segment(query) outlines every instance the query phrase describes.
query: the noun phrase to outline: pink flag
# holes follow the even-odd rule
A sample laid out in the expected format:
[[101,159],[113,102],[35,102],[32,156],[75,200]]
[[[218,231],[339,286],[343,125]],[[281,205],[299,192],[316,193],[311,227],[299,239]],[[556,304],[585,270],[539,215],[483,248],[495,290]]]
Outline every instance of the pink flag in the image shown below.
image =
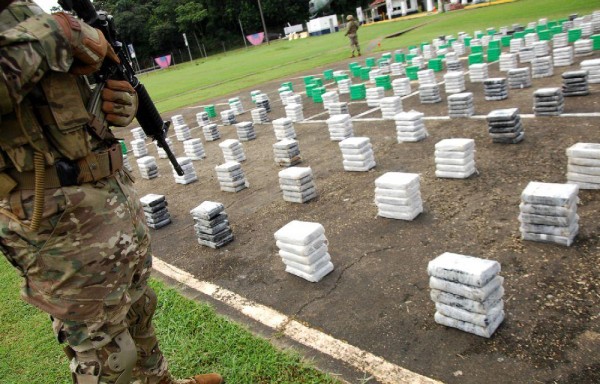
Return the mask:
[[247,35],[246,37],[249,42],[253,45],[259,45],[263,42],[265,35],[264,37],[264,32],[260,32],[262,33],[256,33],[251,35]]
[[159,57],[154,59],[157,65],[159,65],[160,68],[166,68],[170,66],[172,57],[170,56],[172,55],[167,55],[165,56]]

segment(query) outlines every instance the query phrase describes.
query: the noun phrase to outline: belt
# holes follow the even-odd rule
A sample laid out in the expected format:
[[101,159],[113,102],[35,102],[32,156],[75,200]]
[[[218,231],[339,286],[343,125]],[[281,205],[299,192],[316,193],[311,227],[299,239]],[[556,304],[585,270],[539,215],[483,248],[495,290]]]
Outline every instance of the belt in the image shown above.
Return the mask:
[[[123,168],[123,156],[120,144],[115,144],[106,150],[92,153],[84,158],[74,161],[75,166],[78,168],[79,172],[76,182],[70,185],[80,185],[84,183],[99,181],[114,174],[119,170]],[[35,171],[21,172],[12,169],[7,172],[12,179],[17,183],[16,189],[23,190],[34,189],[35,185]],[[46,167],[45,174],[45,189],[57,188],[68,185],[62,184],[55,166]]]

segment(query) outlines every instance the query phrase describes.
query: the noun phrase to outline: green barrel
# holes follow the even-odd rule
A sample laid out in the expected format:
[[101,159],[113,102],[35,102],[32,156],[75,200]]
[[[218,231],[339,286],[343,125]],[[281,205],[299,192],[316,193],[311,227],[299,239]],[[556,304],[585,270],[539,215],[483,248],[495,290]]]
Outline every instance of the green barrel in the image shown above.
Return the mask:
[[383,75],[375,77],[375,85],[378,87],[382,87],[386,90],[388,90],[392,89],[391,80],[389,75]]
[[395,53],[394,58],[395,62],[400,63],[404,63],[406,61],[406,57],[404,53]]
[[499,48],[492,48],[487,50],[487,62],[491,62],[498,61],[500,57],[501,51]]
[[317,87],[322,87],[323,85],[323,80],[320,78],[313,78],[312,82],[311,83],[315,85]]
[[469,65],[473,64],[484,63],[483,54],[481,53],[473,53],[475,54],[470,54],[468,57],[468,61]]
[[582,31],[578,28],[574,28],[576,29],[570,29],[568,32],[568,42],[571,43],[575,42],[576,41],[581,38]]
[[313,89],[312,94],[312,98],[315,103],[323,103],[322,94],[326,93],[326,91],[325,87],[317,87]]
[[350,100],[364,100],[366,97],[366,88],[365,84],[354,84],[350,86]]
[[481,46],[473,46],[469,47],[471,48],[471,53],[483,53],[483,47]]
[[291,91],[293,91],[293,86],[292,82],[285,82],[281,84],[282,87],[286,87]]
[[502,36],[501,39],[501,43],[503,47],[510,47],[510,42],[512,38],[510,35],[506,35],[508,36]]
[[493,40],[495,41],[490,41],[488,45],[488,49],[500,49],[501,47],[501,41],[499,40]]
[[551,31],[547,29],[545,30],[538,31],[538,37],[540,41],[547,41],[551,40]]
[[563,32],[562,29],[563,28],[559,25],[556,26],[551,27],[551,30],[552,35],[555,35]]
[[332,80],[333,78],[333,69],[328,69],[323,72],[323,76],[325,80]]
[[349,76],[346,74],[341,74],[340,75],[336,75],[335,74],[334,79],[337,84],[340,80],[349,79]]
[[365,65],[368,67],[374,67],[375,65],[375,58],[371,57],[365,59]]
[[600,34],[597,34],[593,35],[589,38],[592,40],[593,46],[593,50],[600,50]]
[[214,118],[218,115],[216,113],[215,106],[213,105],[208,105],[204,107],[205,112],[207,112],[209,118]]
[[356,66],[351,69],[352,75],[354,77],[360,77],[362,67],[359,65],[357,66]]
[[405,72],[407,77],[411,80],[416,80],[418,79],[418,75],[417,74],[420,69],[418,66],[410,66],[405,68]]
[[310,75],[308,76],[306,76],[302,79],[304,80],[304,84],[307,85],[311,83],[314,77],[315,76]]
[[313,83],[310,84],[306,85],[306,91],[307,97],[311,97],[312,99],[312,94],[314,89],[318,87]]
[[369,80],[369,75],[371,68],[369,67],[362,67],[360,71],[360,76],[361,80]]
[[434,59],[430,59],[428,62],[428,68],[433,70],[434,72],[438,72],[443,70],[443,64],[442,59],[436,58]]

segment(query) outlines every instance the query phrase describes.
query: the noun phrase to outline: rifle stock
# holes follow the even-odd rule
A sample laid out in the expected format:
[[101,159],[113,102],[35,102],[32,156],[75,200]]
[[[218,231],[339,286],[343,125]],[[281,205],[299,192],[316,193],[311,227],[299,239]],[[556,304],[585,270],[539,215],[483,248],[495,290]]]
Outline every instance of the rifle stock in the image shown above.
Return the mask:
[[128,81],[136,91],[138,96],[138,106],[136,117],[142,129],[152,140],[156,140],[158,146],[162,148],[166,153],[170,162],[178,175],[184,175],[184,171],[178,163],[166,141],[166,137],[169,127],[169,122],[163,121],[144,85],[138,80],[124,52],[122,43],[116,40],[116,33],[112,21],[112,17],[104,13],[99,14],[89,0],[58,0],[59,5],[65,10],[71,11],[88,24],[100,30],[117,54],[121,62],[117,64],[106,60],[96,77],[101,82],[105,82],[110,77]]

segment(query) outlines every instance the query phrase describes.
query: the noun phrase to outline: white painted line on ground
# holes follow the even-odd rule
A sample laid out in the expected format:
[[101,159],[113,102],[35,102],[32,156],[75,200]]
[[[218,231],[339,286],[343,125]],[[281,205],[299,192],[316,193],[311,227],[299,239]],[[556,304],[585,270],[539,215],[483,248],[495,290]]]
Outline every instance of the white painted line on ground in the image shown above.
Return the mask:
[[227,305],[237,310],[256,321],[285,335],[293,340],[350,365],[361,371],[369,374],[382,383],[396,384],[400,383],[413,384],[441,384],[441,382],[418,374],[389,362],[382,358],[344,342],[324,333],[304,325],[273,309],[247,299],[231,291],[209,282],[198,280],[192,275],[155,257],[153,257],[153,268],[162,274]]

